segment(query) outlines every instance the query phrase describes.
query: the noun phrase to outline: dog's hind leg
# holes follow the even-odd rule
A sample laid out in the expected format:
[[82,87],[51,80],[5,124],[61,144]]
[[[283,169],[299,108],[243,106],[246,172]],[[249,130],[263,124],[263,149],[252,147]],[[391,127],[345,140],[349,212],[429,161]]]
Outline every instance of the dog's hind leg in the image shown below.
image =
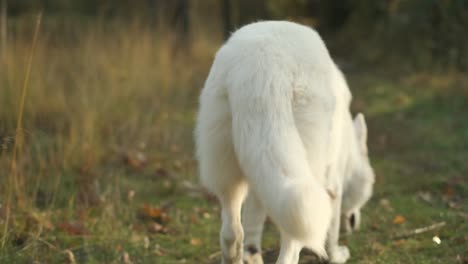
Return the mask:
[[299,241],[292,239],[290,236],[283,232],[281,232],[281,244],[280,253],[278,258],[276,264],[297,264],[299,261],[300,252],[303,246],[302,245]]
[[241,209],[243,201],[247,192],[247,186],[241,183],[236,186],[233,186],[224,193],[218,197],[220,201],[222,209],[221,213],[222,219],[222,226],[220,236],[220,242],[222,250],[222,264],[243,264],[243,242],[244,234],[241,222]]
[[261,253],[261,242],[264,223],[266,218],[266,214],[265,210],[253,192],[250,192],[244,204],[242,214],[242,223],[244,230],[245,235],[244,246],[244,262],[248,264],[263,264],[263,261]]

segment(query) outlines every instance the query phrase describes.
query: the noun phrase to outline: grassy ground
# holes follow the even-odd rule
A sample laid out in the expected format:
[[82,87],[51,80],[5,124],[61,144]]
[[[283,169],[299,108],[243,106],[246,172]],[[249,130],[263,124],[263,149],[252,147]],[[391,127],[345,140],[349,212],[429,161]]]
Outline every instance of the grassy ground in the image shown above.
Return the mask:
[[[0,65],[0,177],[0,232],[1,238],[0,263],[217,263],[219,259],[218,235],[220,224],[217,202],[197,186],[196,164],[193,158],[192,133],[198,93],[211,64],[212,56],[221,41],[201,36],[194,39],[187,52],[179,50],[173,35],[161,29],[155,33],[137,25],[86,26],[82,29],[64,24],[63,28],[50,26],[42,31],[35,54],[24,114],[23,139],[19,147],[16,173],[11,172],[12,152],[18,105],[30,43],[30,32],[20,24]],[[342,240],[350,247],[352,256],[350,263],[468,263],[468,162],[468,79],[457,74],[393,73],[375,69],[355,69],[347,74],[354,96],[353,111],[363,111],[368,119],[370,152],[377,176],[374,196],[364,211],[362,230]],[[271,263],[277,254],[278,238],[275,228],[268,223],[264,239],[266,262]],[[446,222],[444,227],[402,239],[397,236],[440,222]],[[440,245],[433,242],[434,235],[441,239]],[[312,258],[306,254],[302,258],[305,263]]]

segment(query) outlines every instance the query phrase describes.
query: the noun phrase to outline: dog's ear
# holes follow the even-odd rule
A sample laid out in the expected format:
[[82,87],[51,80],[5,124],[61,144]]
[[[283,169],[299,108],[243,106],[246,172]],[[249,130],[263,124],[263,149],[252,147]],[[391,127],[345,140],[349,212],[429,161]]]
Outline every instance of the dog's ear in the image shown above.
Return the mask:
[[365,119],[363,114],[362,113],[358,113],[354,120],[354,126],[356,134],[356,135],[360,149],[363,153],[367,153],[367,127]]

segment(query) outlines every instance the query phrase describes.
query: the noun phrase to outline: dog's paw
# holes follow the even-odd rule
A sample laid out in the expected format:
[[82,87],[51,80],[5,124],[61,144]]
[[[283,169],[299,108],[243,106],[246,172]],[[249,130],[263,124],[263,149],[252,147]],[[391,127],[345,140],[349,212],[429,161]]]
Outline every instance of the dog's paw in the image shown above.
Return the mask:
[[350,255],[349,249],[345,246],[337,246],[330,252],[329,253],[329,262],[333,264],[342,264],[346,262],[349,259]]
[[261,253],[255,246],[251,245],[249,245],[244,249],[244,253],[243,258],[244,264],[263,264],[263,261]]

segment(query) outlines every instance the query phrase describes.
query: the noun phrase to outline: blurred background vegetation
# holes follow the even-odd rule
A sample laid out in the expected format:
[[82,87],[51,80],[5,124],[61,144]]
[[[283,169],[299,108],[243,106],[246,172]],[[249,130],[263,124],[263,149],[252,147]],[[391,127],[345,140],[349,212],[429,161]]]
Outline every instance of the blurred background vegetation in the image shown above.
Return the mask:
[[[351,246],[352,263],[467,263],[468,255],[464,246],[468,243],[468,163],[468,102],[468,1],[461,0],[179,0],[0,0],[0,263],[219,263],[219,208],[211,196],[198,187],[196,163],[193,157],[192,134],[199,92],[207,75],[216,51],[232,31],[249,22],[271,19],[282,19],[295,21],[315,27],[323,37],[334,59],[345,72],[354,96],[352,112],[362,111],[368,116],[371,157],[377,173],[376,192],[365,213],[362,231],[342,242]],[[264,242],[266,259],[271,262],[278,250],[278,236],[272,225],[268,223]],[[440,232],[401,239],[399,234],[440,222],[447,224]],[[20,103],[31,53],[33,57],[24,108]],[[43,13],[36,48],[31,49],[37,13]],[[435,235],[441,236],[442,244],[435,247],[431,239]],[[20,111],[24,116],[18,130],[17,123]]]
[[[4,6],[8,6],[8,16],[13,19],[38,10],[43,10],[50,16],[55,16],[60,21],[79,20],[84,23],[94,19],[119,19],[127,23],[137,20],[155,27],[162,24],[170,27],[186,37],[197,33],[199,27],[213,33],[224,33],[224,37],[239,26],[254,21],[272,19],[287,19],[294,20],[313,26],[326,36],[338,36],[340,40],[336,40],[333,46],[344,57],[351,49],[354,55],[371,63],[392,60],[396,63],[423,68],[430,67],[467,69],[468,45],[466,30],[468,23],[468,2],[464,0],[392,0],[378,1],[360,0],[356,1],[346,0],[221,0],[208,0],[204,1],[182,0],[169,1],[159,0],[102,0],[98,1],[90,0],[77,1],[73,0],[20,0],[12,1],[2,0]],[[402,60],[410,55],[412,60]]]

